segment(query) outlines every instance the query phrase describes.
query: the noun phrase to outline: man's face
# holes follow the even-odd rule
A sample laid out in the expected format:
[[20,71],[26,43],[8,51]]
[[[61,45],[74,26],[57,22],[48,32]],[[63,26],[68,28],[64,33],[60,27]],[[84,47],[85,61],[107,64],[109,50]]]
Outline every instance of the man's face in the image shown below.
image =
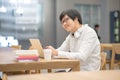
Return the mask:
[[61,22],[64,29],[69,32],[74,32],[74,28],[75,24],[74,22],[69,16],[65,15],[62,20]]

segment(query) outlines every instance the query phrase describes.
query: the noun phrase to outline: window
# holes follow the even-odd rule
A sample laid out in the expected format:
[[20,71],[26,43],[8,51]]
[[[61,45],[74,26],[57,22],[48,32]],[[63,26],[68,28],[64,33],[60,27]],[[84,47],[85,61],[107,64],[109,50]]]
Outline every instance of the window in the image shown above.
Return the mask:
[[83,24],[89,24],[92,28],[95,24],[99,24],[100,26],[101,22],[100,24],[101,20],[101,16],[100,5],[94,5],[80,4],[75,4],[75,8],[81,13]]
[[13,3],[14,2],[10,2],[10,0],[6,0],[2,3],[6,4],[4,5],[6,8],[8,10],[4,13],[0,12],[0,35],[5,36],[13,36],[18,39],[21,40],[19,39],[23,40],[21,39],[37,38],[41,36],[42,36],[42,29],[41,31],[42,27],[43,13],[43,5],[42,3],[38,3],[38,1],[36,0],[28,0],[30,1],[29,3],[25,3],[26,0],[20,1],[22,0],[17,0],[17,1]]

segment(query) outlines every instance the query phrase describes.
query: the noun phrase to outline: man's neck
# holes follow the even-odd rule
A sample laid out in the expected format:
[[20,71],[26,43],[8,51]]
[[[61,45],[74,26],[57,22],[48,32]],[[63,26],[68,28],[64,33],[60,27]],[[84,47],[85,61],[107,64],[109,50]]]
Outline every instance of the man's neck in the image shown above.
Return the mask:
[[76,24],[75,28],[74,29],[73,33],[77,31],[78,29],[82,27],[82,24]]

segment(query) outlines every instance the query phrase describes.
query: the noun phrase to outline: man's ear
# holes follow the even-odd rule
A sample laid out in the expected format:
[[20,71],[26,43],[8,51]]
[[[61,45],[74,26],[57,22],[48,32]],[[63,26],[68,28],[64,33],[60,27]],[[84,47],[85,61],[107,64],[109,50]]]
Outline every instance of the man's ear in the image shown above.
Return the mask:
[[78,18],[77,17],[73,20],[76,22],[78,22]]

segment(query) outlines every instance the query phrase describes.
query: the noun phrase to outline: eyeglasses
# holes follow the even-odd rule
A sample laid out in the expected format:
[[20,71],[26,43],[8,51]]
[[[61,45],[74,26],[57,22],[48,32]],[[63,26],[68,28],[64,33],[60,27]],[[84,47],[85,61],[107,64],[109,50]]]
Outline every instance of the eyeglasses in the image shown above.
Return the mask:
[[64,21],[63,19],[61,23],[64,24],[66,21],[67,23],[70,18],[68,17],[64,19]]

